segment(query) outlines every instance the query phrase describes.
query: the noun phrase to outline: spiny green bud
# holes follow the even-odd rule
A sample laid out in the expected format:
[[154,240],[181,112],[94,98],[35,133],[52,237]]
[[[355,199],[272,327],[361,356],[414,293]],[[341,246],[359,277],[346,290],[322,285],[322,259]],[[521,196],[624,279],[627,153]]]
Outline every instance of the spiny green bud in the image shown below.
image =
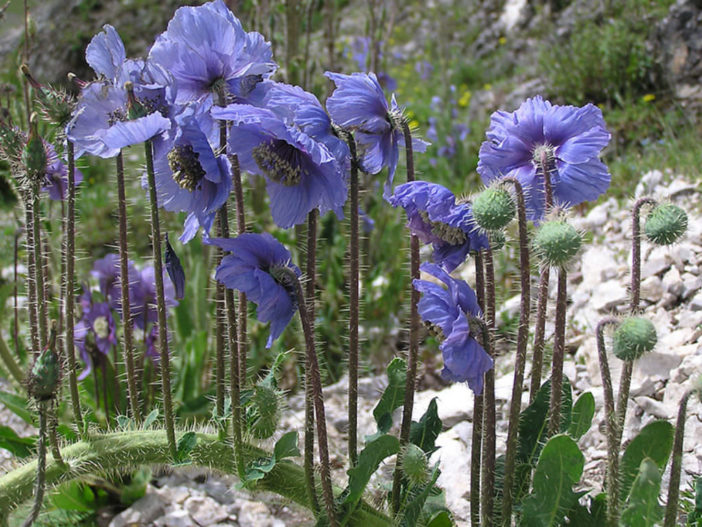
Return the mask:
[[60,362],[55,350],[56,334],[56,322],[52,321],[51,331],[47,345],[36,358],[29,375],[29,392],[36,400],[41,401],[48,400],[55,397],[60,378]]
[[657,336],[655,326],[648,319],[641,317],[629,317],[623,321],[615,331],[613,337],[613,353],[620,359],[626,361],[632,361],[640,357],[646,352],[651,351],[657,343]]
[[688,221],[687,215],[684,210],[677,206],[670,204],[662,204],[655,207],[648,215],[645,224],[645,233],[649,240],[658,245],[670,245],[679,239],[687,229]]
[[260,383],[254,387],[254,392],[247,409],[247,419],[250,431],[255,438],[260,439],[266,439],[272,436],[276,429],[280,417],[279,400],[278,392],[269,383]]
[[505,246],[506,242],[506,236],[502,230],[497,230],[495,231],[489,231],[488,235],[490,246],[491,251],[497,251],[501,249]]
[[580,234],[573,226],[562,220],[552,220],[541,225],[536,234],[534,240],[534,248],[540,256],[548,265],[556,267],[563,267],[576,255],[582,244],[582,238]]
[[473,214],[478,225],[485,230],[499,230],[503,228],[514,218],[516,211],[516,206],[512,197],[508,191],[501,187],[490,187],[477,196],[473,201]]
[[30,183],[41,184],[46,174],[47,156],[44,144],[37,130],[37,118],[36,113],[33,113],[30,119],[30,133],[22,153],[22,162],[26,171],[26,175]]
[[417,445],[410,443],[403,450],[401,457],[401,468],[406,478],[414,485],[419,485],[425,483],[429,478],[428,461],[426,455]]

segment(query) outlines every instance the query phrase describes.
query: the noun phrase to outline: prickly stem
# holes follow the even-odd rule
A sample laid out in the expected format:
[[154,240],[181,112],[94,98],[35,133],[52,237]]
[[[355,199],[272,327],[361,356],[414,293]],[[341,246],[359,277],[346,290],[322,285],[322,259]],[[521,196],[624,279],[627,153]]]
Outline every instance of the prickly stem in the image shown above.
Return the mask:
[[[495,383],[494,368],[485,373],[485,378],[483,396],[483,431],[482,462],[483,470],[482,477],[481,508],[482,526],[491,527],[493,523],[496,447],[496,424]],[[485,318],[487,331],[483,333],[483,347],[494,360],[493,334],[495,326],[495,289],[494,266],[492,251],[488,248],[484,253],[486,301]]]
[[693,390],[687,390],[680,401],[676,424],[672,455],[672,461],[666,508],[664,522],[664,527],[674,527],[678,514],[678,509],[681,474],[683,447],[686,415],[686,411],[689,398],[695,391]]
[[[471,472],[470,483],[471,527],[480,527],[480,481],[481,459],[482,424],[484,409],[484,397],[482,393],[474,397],[473,423],[471,447]],[[475,252],[476,291],[478,302],[480,307],[483,312],[485,311],[485,291],[483,263],[483,258],[481,252]]]

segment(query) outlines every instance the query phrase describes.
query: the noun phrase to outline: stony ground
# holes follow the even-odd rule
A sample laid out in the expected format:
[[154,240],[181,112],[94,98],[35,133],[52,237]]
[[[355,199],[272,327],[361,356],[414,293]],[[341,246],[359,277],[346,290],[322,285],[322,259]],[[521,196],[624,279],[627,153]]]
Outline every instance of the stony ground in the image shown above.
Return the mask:
[[[624,442],[630,440],[642,426],[655,419],[674,420],[681,395],[702,372],[702,208],[699,184],[656,171],[643,176],[635,195],[648,195],[683,206],[690,214],[689,229],[682,242],[667,248],[655,248],[644,242],[642,250],[645,260],[642,269],[642,305],[646,316],[654,321],[660,338],[656,349],[635,364]],[[603,398],[594,334],[596,323],[607,314],[627,313],[628,301],[630,219],[627,210],[612,199],[592,209],[586,216],[573,219],[578,228],[592,236],[593,243],[586,246],[579,263],[570,270],[566,372],[577,394],[591,390],[598,406],[592,429],[579,441],[587,462],[581,488],[601,489],[606,452],[603,430]],[[162,527],[210,526],[271,527],[310,525],[313,519],[304,511],[272,495],[251,495],[235,488],[234,479],[197,471],[185,471],[155,477],[145,497],[113,518],[106,516],[100,521],[111,527],[150,525]],[[453,385],[446,388],[419,392],[415,406],[416,419],[425,411],[431,399],[436,396],[444,430],[436,443],[441,447],[434,456],[442,471],[438,484],[445,490],[447,503],[459,525],[467,525],[469,511],[468,500],[473,394],[465,385]],[[335,481],[345,481],[346,378],[325,390]],[[694,400],[688,407],[683,462],[683,486],[688,486],[692,477],[702,475],[702,405]],[[496,397],[498,404],[498,454],[504,449],[507,427],[506,417],[513,376],[513,354],[506,353],[497,358]],[[386,382],[383,377],[361,379],[359,393],[359,437],[376,431],[371,412]],[[304,410],[301,396],[292,397],[280,430],[302,429]],[[506,301],[497,320],[506,320],[518,313],[519,296]],[[610,363],[616,390],[621,363],[611,356]],[[0,423],[20,426],[5,409],[0,408]],[[381,490],[370,489],[369,499],[380,499]],[[383,469],[389,476],[393,459],[389,459]],[[471,281],[471,266],[465,266],[464,276]],[[547,325],[547,340],[553,331],[552,325]],[[555,320],[551,312],[546,320]]]

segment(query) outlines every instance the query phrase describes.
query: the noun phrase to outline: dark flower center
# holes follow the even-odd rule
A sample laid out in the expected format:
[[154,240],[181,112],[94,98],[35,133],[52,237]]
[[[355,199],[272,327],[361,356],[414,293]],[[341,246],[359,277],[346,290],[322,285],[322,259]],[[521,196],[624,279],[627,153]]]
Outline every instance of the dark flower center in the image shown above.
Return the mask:
[[437,325],[433,323],[428,321],[424,321],[424,325],[428,332],[433,336],[443,341],[445,337],[441,328]]
[[462,245],[467,241],[467,237],[464,231],[459,228],[451,226],[445,223],[437,221],[431,221],[426,211],[419,211],[419,215],[426,224],[430,226],[432,234],[451,245]]
[[199,154],[193,150],[192,145],[176,145],[168,154],[168,160],[173,179],[180,187],[191,192],[195,190],[206,174],[199,160]]
[[262,143],[253,149],[252,154],[253,159],[264,174],[273,181],[288,186],[294,186],[300,183],[302,172],[301,162],[302,153],[296,148],[280,138],[272,141]]
[[296,307],[297,305],[297,276],[292,269],[284,265],[273,265],[267,270],[276,283],[285,289]]

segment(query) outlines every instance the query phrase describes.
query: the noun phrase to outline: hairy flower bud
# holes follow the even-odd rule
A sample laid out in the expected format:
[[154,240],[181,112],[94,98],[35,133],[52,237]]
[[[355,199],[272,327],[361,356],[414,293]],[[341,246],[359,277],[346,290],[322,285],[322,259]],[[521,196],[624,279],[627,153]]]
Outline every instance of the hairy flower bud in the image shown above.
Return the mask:
[[512,197],[506,189],[499,187],[490,187],[477,196],[473,201],[473,213],[476,221],[479,226],[486,230],[499,230],[505,227],[514,217],[516,213],[516,206]]
[[535,236],[534,241],[534,247],[544,262],[551,266],[558,267],[563,267],[576,255],[582,244],[582,238],[580,234],[573,226],[562,220],[553,220],[545,223],[540,227]]
[[275,388],[268,383],[262,382],[254,387],[254,391],[247,410],[247,420],[249,424],[249,429],[253,436],[258,439],[266,439],[272,436],[276,429],[280,417],[279,396]]
[[490,231],[488,234],[490,246],[491,251],[497,251],[501,249],[505,246],[506,242],[506,236],[502,230],[496,230],[494,231]]
[[679,239],[687,229],[688,221],[687,215],[683,209],[671,204],[662,204],[655,207],[648,215],[645,224],[645,234],[650,241],[658,245],[670,245]]
[[46,174],[47,158],[46,150],[43,142],[37,131],[37,117],[34,112],[30,119],[30,131],[29,136],[22,152],[22,161],[29,183],[38,185],[43,182]]
[[410,481],[412,485],[419,485],[425,483],[429,478],[428,461],[426,455],[419,446],[409,443],[404,449],[401,458],[401,468],[406,478]]
[[631,361],[641,357],[644,353],[652,350],[656,344],[657,340],[657,336],[655,327],[648,319],[641,317],[629,317],[620,324],[613,336],[613,351],[615,355],[622,360]]
[[60,362],[55,350],[56,334],[56,322],[53,321],[51,331],[47,345],[36,358],[29,375],[29,384],[28,388],[29,392],[36,400],[41,401],[52,399],[56,394],[60,379]]

